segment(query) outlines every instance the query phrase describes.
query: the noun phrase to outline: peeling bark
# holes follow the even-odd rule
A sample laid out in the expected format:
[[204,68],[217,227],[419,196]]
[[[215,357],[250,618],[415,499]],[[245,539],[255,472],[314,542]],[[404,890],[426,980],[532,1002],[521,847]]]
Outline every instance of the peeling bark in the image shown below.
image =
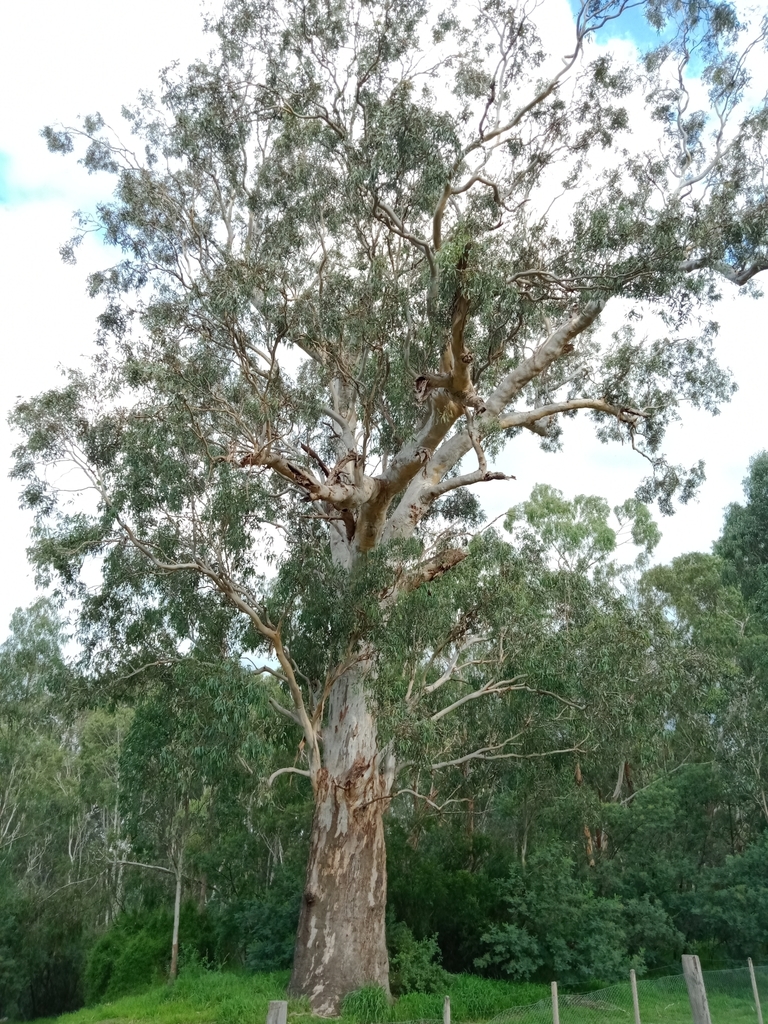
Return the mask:
[[338,1014],[343,995],[365,985],[378,984],[389,994],[389,978],[385,931],[387,878],[383,813],[388,805],[393,772],[391,764],[381,765],[374,718],[366,705],[364,687],[365,667],[355,666],[337,681],[330,696],[328,720],[324,730],[324,765],[314,774],[315,809],[305,887],[302,900],[293,969],[289,990],[291,994],[308,996],[314,1013],[325,1017]]

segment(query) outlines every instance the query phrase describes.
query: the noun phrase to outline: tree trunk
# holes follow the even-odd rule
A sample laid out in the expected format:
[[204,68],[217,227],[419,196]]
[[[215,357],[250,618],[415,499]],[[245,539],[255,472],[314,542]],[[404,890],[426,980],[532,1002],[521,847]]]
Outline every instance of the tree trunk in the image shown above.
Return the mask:
[[180,845],[176,866],[176,880],[172,943],[172,952],[169,976],[169,981],[172,982],[176,979],[178,971],[179,937],[179,927],[182,884],[183,852],[183,845]]
[[593,841],[591,831],[588,825],[584,824],[583,829],[586,842],[586,850],[588,862],[590,867],[593,868],[596,866],[595,862]]
[[293,969],[289,990],[293,995],[308,995],[314,1013],[324,1016],[337,1015],[344,994],[367,985],[380,985],[389,996],[388,961],[385,934],[386,889],[386,860],[383,814],[388,804],[394,765],[390,757],[384,766],[378,752],[375,721],[365,702],[365,667],[357,666],[338,678],[329,697],[328,718],[323,731],[323,766],[314,776],[315,809],[305,887],[301,907]]

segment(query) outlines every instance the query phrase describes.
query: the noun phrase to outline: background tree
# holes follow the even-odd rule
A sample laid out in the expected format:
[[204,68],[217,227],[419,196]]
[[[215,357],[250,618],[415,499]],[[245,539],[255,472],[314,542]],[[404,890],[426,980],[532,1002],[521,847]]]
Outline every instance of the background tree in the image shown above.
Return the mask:
[[713,555],[694,553],[676,558],[670,566],[650,570],[647,581],[662,596],[670,612],[677,617],[708,661],[711,682],[706,706],[715,735],[718,761],[731,779],[737,782],[768,823],[768,767],[764,739],[768,725],[768,621],[766,617],[766,564],[768,560],[765,531],[768,526],[768,456],[763,452],[753,458],[744,485],[746,504],[733,504],[727,508],[721,537],[715,542]]
[[724,559],[727,581],[737,586],[751,606],[765,615],[768,608],[768,541],[765,536],[768,523],[768,452],[762,451],[751,459],[748,475],[744,482],[745,504],[732,503],[727,509],[722,534],[714,546],[715,553]]
[[0,902],[3,923],[0,927],[0,1008],[3,1014],[21,1018],[77,1008],[82,998],[82,969],[88,943],[95,928],[107,926],[117,909],[119,890],[116,877],[103,869],[114,823],[116,746],[126,715],[108,716],[101,711],[72,723],[63,712],[60,693],[71,688],[72,676],[61,651],[67,635],[55,607],[43,600],[13,616],[10,636],[0,648]]
[[[242,930],[232,928],[233,920],[264,883],[281,809],[274,799],[262,822],[259,806],[275,743],[281,747],[285,737],[273,727],[270,745],[262,737],[268,687],[240,666],[183,662],[144,674],[131,706],[125,704],[127,680],[82,680],[66,662],[61,649],[67,635],[59,615],[50,602],[42,601],[13,617],[10,637],[0,648],[0,775],[2,838],[0,845],[0,1011],[19,1019],[76,1009],[85,998],[116,996],[166,974],[172,959],[174,889],[194,906],[176,909],[176,932],[182,922],[182,943],[201,956],[240,957]],[[173,858],[182,839],[185,865]],[[239,890],[233,887],[232,874],[240,869]],[[292,833],[284,826],[279,834],[287,844]],[[123,694],[123,702],[115,708],[114,694]]]
[[[708,311],[723,281],[743,288],[768,264],[763,192],[765,105],[749,106],[750,67],[765,39],[765,25],[749,27],[726,2],[646,4],[660,41],[638,64],[619,68],[606,51],[589,50],[590,37],[625,11],[625,0],[583,4],[574,17],[572,49],[564,59],[545,50],[532,8],[488,3],[470,12],[435,13],[412,0],[286,5],[230,0],[217,24],[218,50],[182,75],[167,71],[159,100],[146,93],[125,115],[136,144],[122,141],[95,114],[78,129],[46,129],[49,147],[66,153],[85,140],[85,167],[116,174],[115,197],[80,223],[122,251],[120,262],[90,278],[91,291],[104,299],[95,369],[71,374],[63,387],[17,407],[15,424],[25,435],[16,470],[39,517],[34,557],[45,580],[54,576],[82,601],[83,640],[93,671],[125,675],[179,656],[204,620],[230,657],[261,649],[282,693],[274,709],[300,730],[300,759],[282,770],[309,776],[316,806],[291,987],[322,1013],[334,1013],[344,992],[370,982],[388,987],[385,936],[386,874],[383,821],[399,766],[437,715],[500,695],[515,673],[499,657],[497,635],[478,640],[469,608],[493,543],[466,545],[480,519],[472,486],[505,478],[488,463],[523,428],[541,434],[545,448],[558,444],[561,420],[586,411],[602,438],[627,441],[651,461],[652,475],[639,494],[670,512],[675,493],[687,500],[703,470],[670,467],[661,448],[665,428],[683,401],[714,410],[733,388],[713,359]],[[388,639],[405,601],[427,601],[445,575],[461,580],[466,595],[440,648],[422,649],[412,691],[401,684],[409,652]],[[514,748],[498,721],[487,744],[435,763],[456,767],[461,756],[485,761]],[[63,465],[74,467],[95,500],[70,507],[57,490]],[[622,149],[631,111],[657,130],[652,146]],[[504,675],[475,689],[455,671],[495,659]],[[606,304],[618,305],[626,323],[610,338],[597,330]],[[393,706],[399,693],[401,731],[378,730],[377,708]],[[99,558],[102,585],[90,595],[79,581],[84,561]],[[636,331],[636,318],[651,310],[653,338]],[[708,97],[696,109],[692,67]]]
[[173,881],[173,922],[169,953],[168,980],[174,981],[178,972],[180,943],[179,932],[183,894],[194,892],[202,909],[211,891],[216,891],[216,877],[208,869],[208,862],[216,857],[218,833],[226,827],[228,803],[253,786],[247,776],[268,774],[269,747],[263,740],[264,685],[238,665],[206,665],[191,658],[166,671],[165,678],[155,678],[136,708],[120,762],[128,795],[124,810],[127,846],[115,856],[118,866],[154,871],[170,875]]

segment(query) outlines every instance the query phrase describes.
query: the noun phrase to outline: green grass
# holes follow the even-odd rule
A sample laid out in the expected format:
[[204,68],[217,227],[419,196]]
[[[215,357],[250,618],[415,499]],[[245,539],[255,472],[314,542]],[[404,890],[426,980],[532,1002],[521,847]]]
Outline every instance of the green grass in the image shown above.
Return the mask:
[[[257,975],[231,971],[222,972],[190,971],[181,974],[174,985],[156,985],[135,994],[99,1004],[51,1019],[61,1024],[111,1024],[126,1021],[148,1021],[163,1024],[264,1024],[269,1000],[284,999],[289,972]],[[302,1000],[290,1000],[289,1009],[292,1016],[309,1015],[308,1005]]]
[[388,1021],[400,1022],[442,1018],[444,994],[450,995],[452,1020],[459,1024],[490,1019],[508,1008],[532,1003],[549,994],[549,986],[535,983],[516,983],[486,979],[472,975],[454,975],[446,993],[431,995],[413,993],[403,996],[389,1009]]
[[[257,975],[234,971],[205,971],[197,969],[182,973],[174,986],[156,985],[138,993],[95,1005],[55,1019],[60,1024],[113,1024],[148,1021],[158,1024],[264,1024],[269,1000],[286,998],[288,971]],[[449,990],[453,1021],[459,1024],[489,1019],[509,1007],[535,1002],[548,991],[546,986],[534,984],[515,984],[458,974],[451,979]],[[384,1012],[366,1012],[366,993],[361,993],[345,1006],[341,1019],[342,1024],[365,1024],[374,1019],[380,1022],[399,1022],[442,1017],[443,995],[410,994],[402,997]],[[289,1000],[289,1020],[299,1024],[310,1024],[313,1018],[306,1000]],[[368,1008],[375,1011],[375,1003]]]
[[[289,972],[253,975],[235,971],[209,972],[198,969],[183,972],[174,986],[156,985],[136,994],[56,1018],[57,1024],[135,1024],[148,1020],[156,1024],[264,1024],[270,999],[284,999]],[[482,1021],[500,1015],[499,1024],[547,1024],[552,1020],[549,985],[493,981],[469,975],[452,976],[448,991],[451,998],[452,1020],[458,1024]],[[339,1024],[385,1024],[442,1018],[443,995],[406,994],[388,1008],[373,993],[364,991],[347,1000]],[[587,993],[561,996],[560,1004],[561,1024],[633,1024],[631,994],[628,982]],[[691,1013],[682,976],[639,981],[639,999],[642,1024],[691,1024]],[[742,971],[712,973],[707,980],[712,1024],[757,1024],[755,1008]],[[289,1024],[311,1024],[314,1020],[306,1000],[289,1000]]]
[[[561,996],[560,1015],[562,1024],[632,1024],[634,1019],[629,982],[610,986],[595,992]],[[728,971],[705,974],[712,1024],[756,1024],[757,1016],[746,971]],[[639,1007],[642,1024],[691,1024],[692,1017],[685,980],[682,976],[640,980],[638,984]],[[524,1018],[518,1018],[519,1024],[527,1024]],[[532,1012],[530,1018],[531,1024],[536,1020]],[[510,1014],[510,1024],[514,1023],[514,1017]]]

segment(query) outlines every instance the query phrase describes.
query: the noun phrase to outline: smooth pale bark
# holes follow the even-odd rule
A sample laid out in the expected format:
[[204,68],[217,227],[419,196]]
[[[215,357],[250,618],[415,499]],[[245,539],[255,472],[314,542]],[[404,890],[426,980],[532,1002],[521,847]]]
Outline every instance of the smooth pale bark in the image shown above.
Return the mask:
[[169,981],[173,982],[177,978],[178,968],[179,940],[179,927],[182,885],[183,851],[183,847],[181,845],[176,865],[176,882],[174,908],[173,930],[172,939],[172,952],[169,976]]
[[329,713],[323,736],[324,764],[313,778],[315,809],[305,887],[302,900],[290,993],[309,997],[314,1013],[326,1016],[337,1015],[344,995],[365,985],[378,984],[389,994],[389,977],[385,930],[387,882],[385,841],[382,816],[388,804],[392,777],[391,765],[382,766],[378,750],[375,721],[366,704],[364,682],[367,666],[355,666],[336,681],[329,698]]

